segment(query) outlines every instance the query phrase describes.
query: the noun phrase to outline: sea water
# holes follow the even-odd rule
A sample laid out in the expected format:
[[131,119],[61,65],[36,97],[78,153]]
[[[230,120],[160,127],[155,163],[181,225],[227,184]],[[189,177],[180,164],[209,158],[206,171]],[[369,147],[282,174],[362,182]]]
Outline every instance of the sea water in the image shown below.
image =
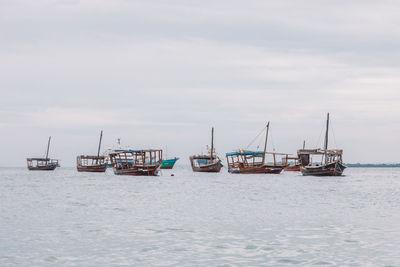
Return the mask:
[[60,168],[53,172],[33,171],[15,168],[1,168],[0,173],[0,266],[263,266],[312,266],[400,266],[400,169],[382,168],[347,168],[343,177],[304,177],[297,173],[283,173],[279,175],[250,175],[228,174],[225,168],[218,174],[196,173],[184,168],[165,171],[158,177],[143,177],[115,176],[110,169],[105,173],[78,173],[74,168]]

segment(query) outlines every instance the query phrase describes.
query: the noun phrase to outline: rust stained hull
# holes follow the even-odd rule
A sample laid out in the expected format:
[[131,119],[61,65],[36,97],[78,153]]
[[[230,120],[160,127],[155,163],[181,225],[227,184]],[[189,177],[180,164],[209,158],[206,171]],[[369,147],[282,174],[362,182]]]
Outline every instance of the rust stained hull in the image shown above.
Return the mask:
[[301,167],[301,171],[303,176],[341,176],[346,166],[339,162],[334,162],[332,163],[320,166],[309,166]]

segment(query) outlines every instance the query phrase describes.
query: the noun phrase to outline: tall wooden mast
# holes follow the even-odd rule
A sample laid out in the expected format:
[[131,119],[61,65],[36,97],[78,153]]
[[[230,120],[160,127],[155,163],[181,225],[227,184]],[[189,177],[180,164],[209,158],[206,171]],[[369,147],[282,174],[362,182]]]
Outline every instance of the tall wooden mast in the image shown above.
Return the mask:
[[102,139],[103,131],[101,131],[99,142],[98,149],[97,157],[99,157],[101,145]]
[[325,151],[325,165],[327,162],[327,152],[328,146],[329,130],[329,113],[328,111],[327,116],[326,128],[325,141],[324,147]]
[[267,128],[266,131],[266,135],[264,148],[263,159],[263,165],[265,162],[265,157],[267,146],[268,136],[269,132],[269,128],[270,122],[268,122],[266,128]]
[[51,136],[49,136],[47,148],[46,157],[46,161],[48,158],[49,148],[50,146]]
[[211,146],[211,152],[210,157],[211,155],[211,161],[213,158],[213,152],[214,146],[213,142],[214,136],[214,127],[212,127],[212,131]]

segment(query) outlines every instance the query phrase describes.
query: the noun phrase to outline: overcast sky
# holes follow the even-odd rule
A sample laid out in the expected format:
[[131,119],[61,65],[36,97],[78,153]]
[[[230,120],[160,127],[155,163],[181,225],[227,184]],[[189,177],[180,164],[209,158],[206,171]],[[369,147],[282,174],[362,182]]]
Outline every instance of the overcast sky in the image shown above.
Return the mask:
[[270,149],[294,154],[305,139],[308,147],[322,146],[320,135],[325,123],[326,112],[330,111],[333,130],[330,147],[344,148],[344,162],[399,162],[400,108],[400,1],[255,1],[211,0],[193,1],[65,0],[0,0],[0,166],[25,166],[25,157],[44,156],[48,135],[52,136],[51,156],[62,160],[62,166],[74,166],[76,154],[96,154],[99,131],[104,130],[104,149],[113,146],[117,138],[121,138],[123,145],[135,148],[168,148],[168,155],[182,157],[181,164],[187,164],[189,155],[201,152],[210,141],[210,127],[215,126],[216,149],[219,154],[246,147],[265,125],[267,121],[271,121]]

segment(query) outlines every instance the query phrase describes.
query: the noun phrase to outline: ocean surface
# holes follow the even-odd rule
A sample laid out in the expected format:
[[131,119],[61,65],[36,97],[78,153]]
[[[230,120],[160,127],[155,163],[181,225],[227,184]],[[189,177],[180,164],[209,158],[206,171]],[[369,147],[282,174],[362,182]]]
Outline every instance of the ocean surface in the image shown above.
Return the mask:
[[347,168],[343,177],[304,177],[297,173],[283,173],[279,175],[230,175],[225,169],[219,174],[193,173],[190,169],[180,168],[162,171],[162,175],[157,177],[139,177],[115,176],[110,169],[104,174],[78,173],[75,169],[62,167],[53,172],[30,172],[24,168],[0,168],[0,266],[292,266],[400,266],[400,168]]

